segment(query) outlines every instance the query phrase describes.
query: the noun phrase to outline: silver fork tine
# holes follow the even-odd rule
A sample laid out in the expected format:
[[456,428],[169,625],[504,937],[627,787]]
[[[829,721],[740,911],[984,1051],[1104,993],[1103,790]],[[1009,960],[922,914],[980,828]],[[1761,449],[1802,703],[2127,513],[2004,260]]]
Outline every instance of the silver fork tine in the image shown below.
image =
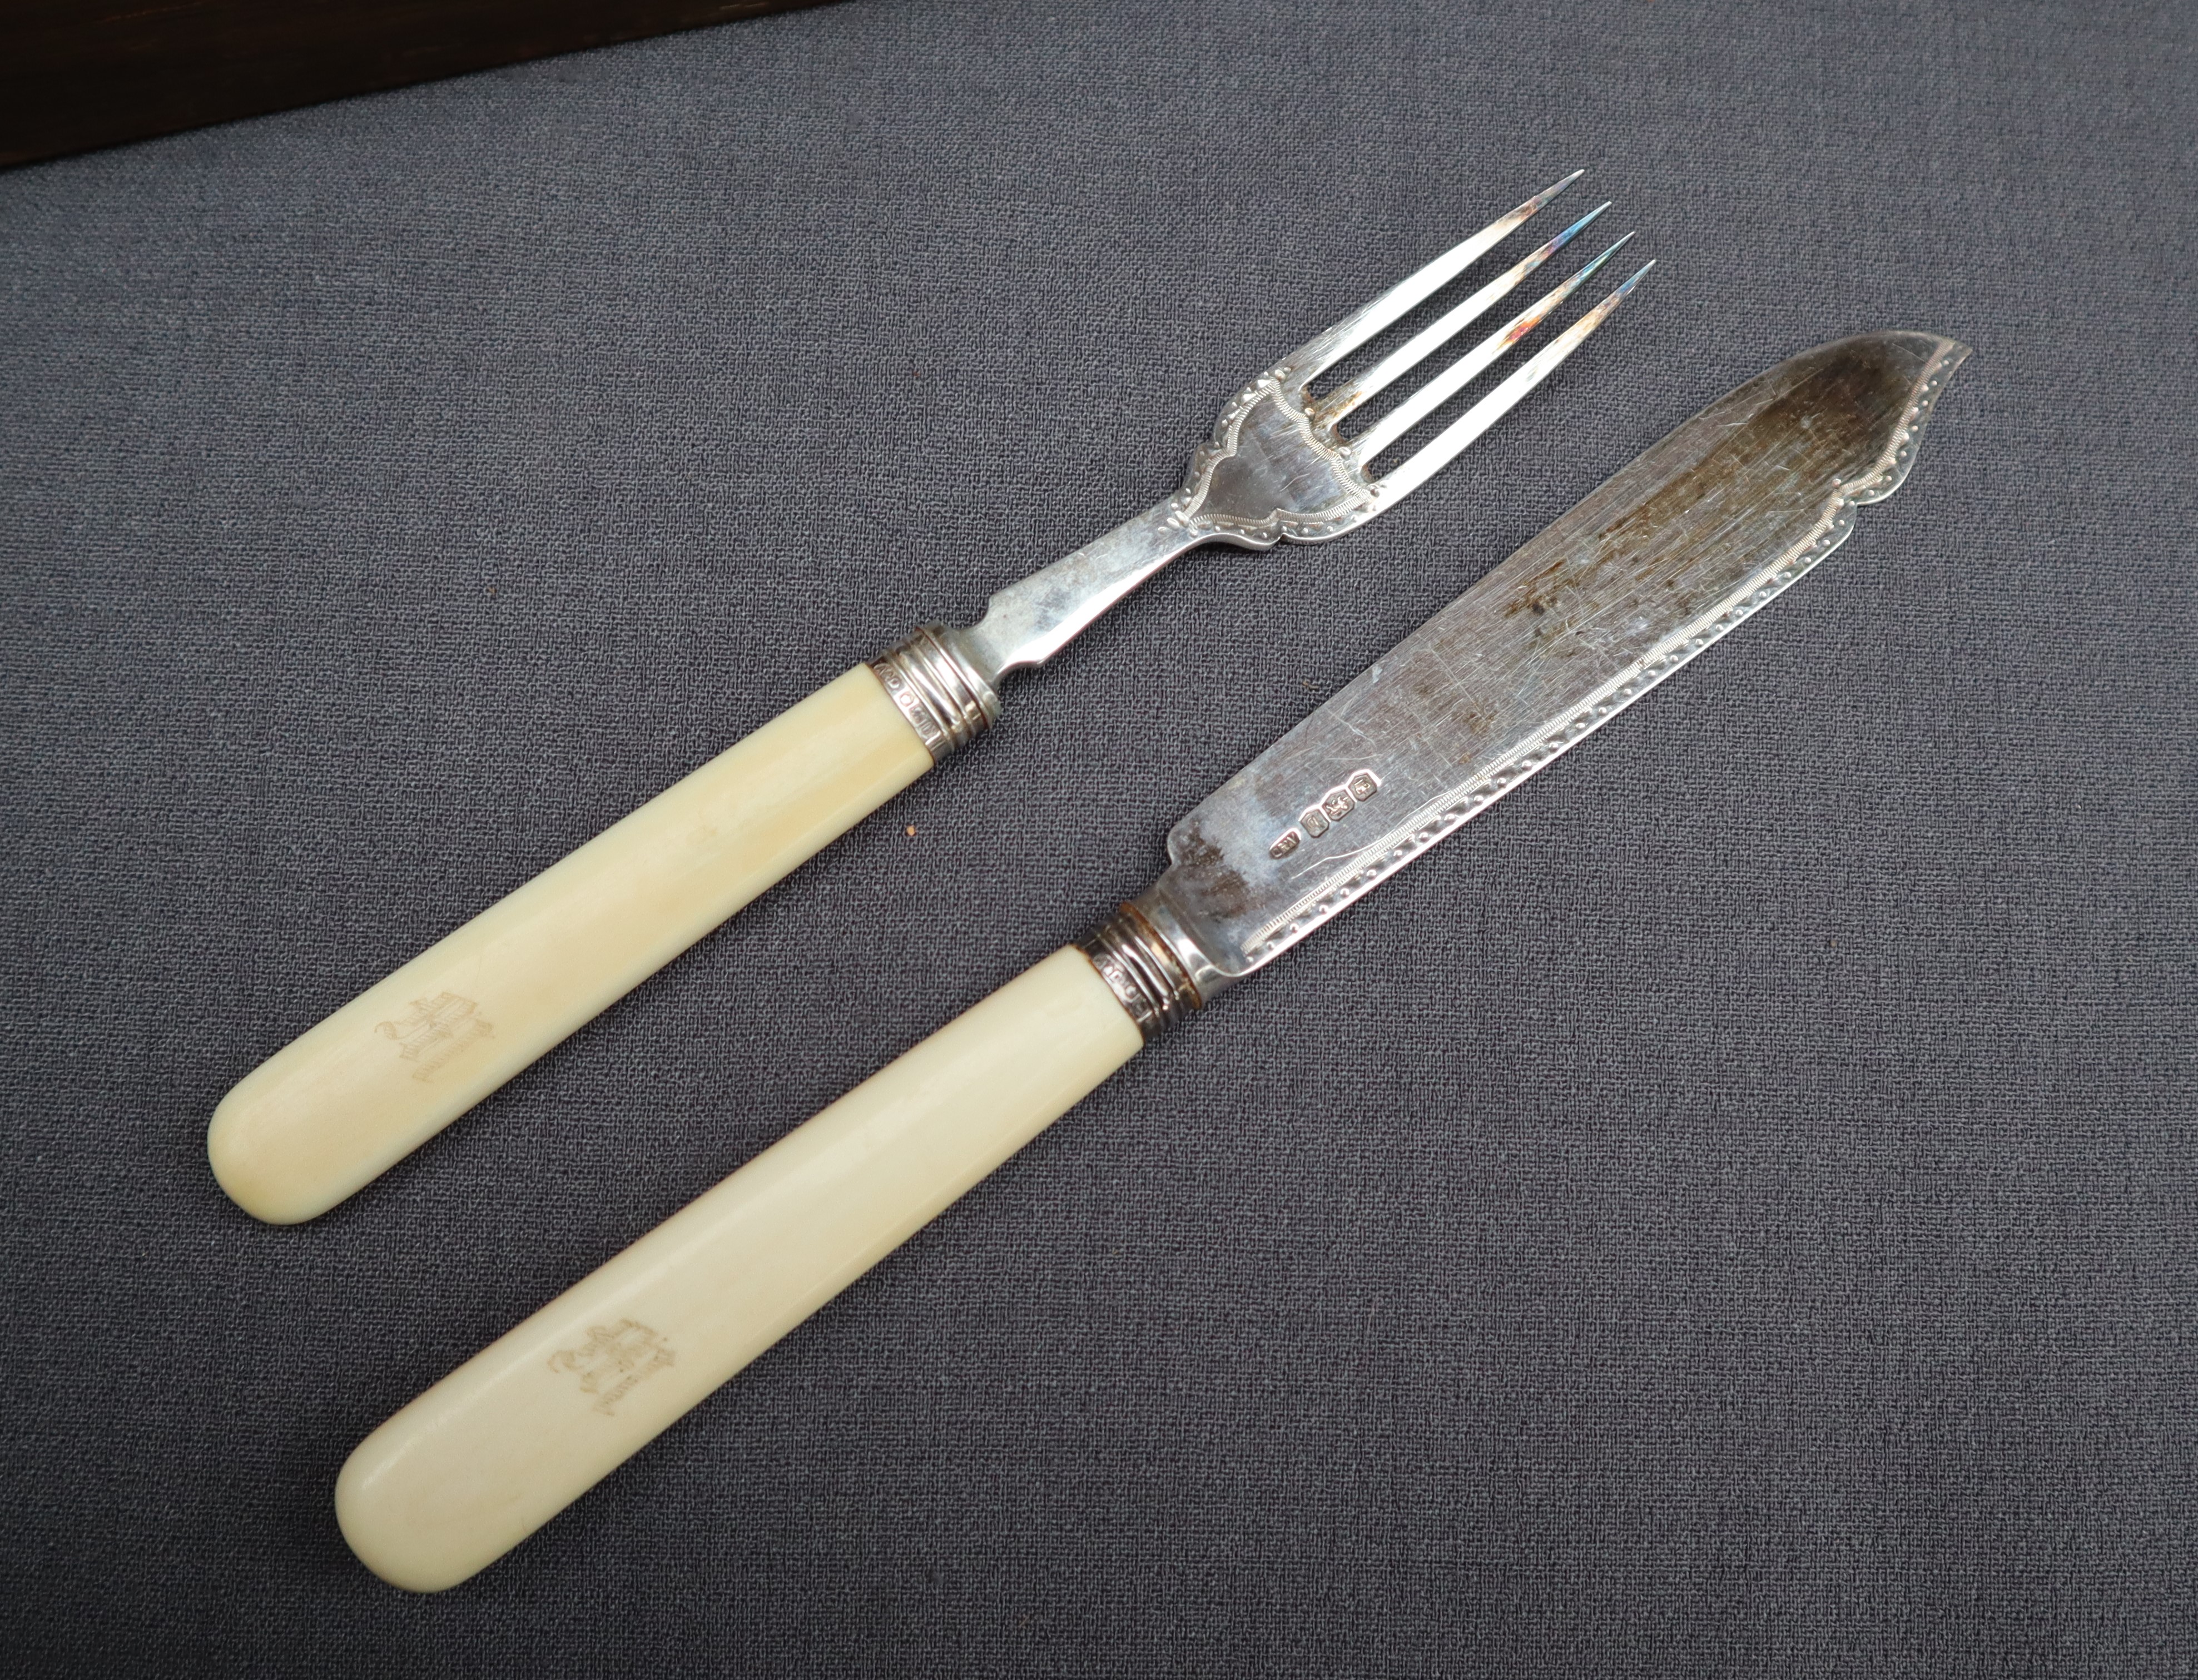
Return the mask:
[[1300,379],[1312,377],[1329,368],[1439,290],[1582,176],[1585,171],[1579,169],[1449,251],[1302,346],[1288,361]]
[[1308,405],[1322,420],[1330,426],[1346,417],[1484,314],[1610,206],[1608,201],[1580,218],[1382,359],[1360,376]]
[[[901,685],[893,698],[936,756],[966,742],[997,715],[997,682],[1006,673],[1044,664],[1132,590],[1180,555],[1210,541],[1261,550],[1282,542],[1323,544],[1376,516],[1440,468],[1547,376],[1639,282],[1635,276],[1385,480],[1366,469],[1375,451],[1338,437],[1307,389],[1314,363],[1343,354],[1430,294],[1578,178],[1576,171],[1320,336],[1294,356],[1269,366],[1228,398],[1207,439],[1195,448],[1180,488],[1160,504],[992,596],[981,622],[956,631],[928,627],[875,663]],[[1445,397],[1509,349],[1605,261],[1608,253],[1468,357],[1465,369],[1444,374]]]
[[1392,473],[1377,481],[1378,506],[1386,509],[1440,470],[1557,368],[1631,294],[1654,265],[1653,261],[1638,270],[1554,341],[1500,383],[1439,435]]
[[1371,460],[1429,415],[1533,330],[1547,316],[1565,301],[1633,236],[1630,232],[1569,278],[1514,318],[1357,438],[1346,441],[1352,457],[1362,463]]

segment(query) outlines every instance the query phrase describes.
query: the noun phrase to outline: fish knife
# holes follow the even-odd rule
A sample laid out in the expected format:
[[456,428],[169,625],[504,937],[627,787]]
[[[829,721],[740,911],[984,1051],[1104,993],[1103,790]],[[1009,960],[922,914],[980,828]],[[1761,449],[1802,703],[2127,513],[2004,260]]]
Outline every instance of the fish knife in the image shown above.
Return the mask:
[[1846,340],[1800,354],[1737,388],[1650,448],[1336,694],[1174,826],[1160,879],[1084,939],[1047,956],[794,1131],[397,1412],[355,1450],[336,1482],[336,1514],[352,1549],[385,1580],[421,1591],[455,1585],[517,1544],[945,1209],[1171,1026],[1290,947],[1581,740],[1797,581],[1848,537],[1858,506],[1890,496],[1908,475],[1934,401],[1968,351],[1953,340],[1888,331]]

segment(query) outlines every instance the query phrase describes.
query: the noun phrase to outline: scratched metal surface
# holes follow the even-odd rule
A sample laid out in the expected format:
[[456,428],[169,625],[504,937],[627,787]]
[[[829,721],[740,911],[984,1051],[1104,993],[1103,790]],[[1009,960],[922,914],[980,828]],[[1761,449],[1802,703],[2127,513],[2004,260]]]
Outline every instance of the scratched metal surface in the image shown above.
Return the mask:
[[[840,5],[249,122],[0,176],[0,1671],[13,1677],[1072,1677],[2183,1680],[2198,1628],[2198,8],[2155,0],[846,0]],[[1400,640],[1701,407],[1800,349],[1882,325],[1930,328],[1976,348],[1939,401],[1916,472],[1823,566],[1701,660],[1135,1061],[950,1212],[507,1560],[445,1596],[407,1598],[365,1575],[334,1529],[329,1485],[356,1441],[428,1383],[890,1058],[1153,881],[1171,824]],[[1658,269],[1552,383],[1399,506],[1332,544],[1188,554],[1012,693],[1001,725],[325,1219],[275,1231],[229,1206],[205,1167],[206,1116],[245,1071],[433,939],[922,619],[963,623],[1001,586],[1175,493],[1224,392],[1538,183],[1583,166]]]
[[1881,332],[1801,353],[1748,381],[1660,440],[1375,663],[1183,818],[1169,834],[1170,867],[1150,895],[1195,952],[1189,963],[1207,994],[1270,962],[1590,733],[1802,578],[1852,533],[1855,507],[1890,496],[1907,476],[1944,381],[1968,354],[1965,346],[1926,334]]

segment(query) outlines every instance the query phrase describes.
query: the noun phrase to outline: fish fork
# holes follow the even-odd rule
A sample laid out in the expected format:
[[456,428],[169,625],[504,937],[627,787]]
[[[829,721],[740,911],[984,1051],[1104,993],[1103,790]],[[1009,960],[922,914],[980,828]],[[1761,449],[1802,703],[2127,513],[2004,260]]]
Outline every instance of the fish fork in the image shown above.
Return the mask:
[[1339,370],[1438,294],[1580,177],[1577,171],[1463,241],[1253,380],[1230,398],[1175,496],[991,598],[980,623],[962,630],[932,625],[828,684],[458,929],[276,1054],[231,1090],[212,1118],[208,1155],[222,1188],[250,1213],[277,1224],[313,1218],[367,1183],[999,718],[1002,677],[1043,663],[1172,559],[1210,541],[1254,550],[1334,539],[1393,506],[1455,458],[1567,359],[1641,282],[1643,267],[1399,461],[1375,468],[1573,296],[1627,241],[1619,241],[1362,430],[1346,435],[1340,427],[1494,307],[1609,207],[1600,205],[1357,373]]

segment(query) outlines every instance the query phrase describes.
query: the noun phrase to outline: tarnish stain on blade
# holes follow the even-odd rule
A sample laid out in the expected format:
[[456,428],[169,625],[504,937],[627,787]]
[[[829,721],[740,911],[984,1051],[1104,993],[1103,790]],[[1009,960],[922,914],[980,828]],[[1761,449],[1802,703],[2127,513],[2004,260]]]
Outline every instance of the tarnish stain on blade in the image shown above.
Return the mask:
[[[1838,342],[1798,356],[1741,387],[1663,439],[1378,661],[1177,824],[1167,875],[1138,903],[1169,927],[1204,996],[1261,965],[1553,759],[1776,596],[1845,540],[1858,503],[1881,499],[1904,479],[1933,403],[1967,348],[1928,334],[1885,333]],[[1376,790],[1362,815],[1339,794],[1360,784]]]
[[1206,837],[1194,815],[1178,832],[1178,839],[1172,849],[1181,867],[1198,873],[1205,885],[1205,892],[1217,913],[1225,916],[1241,915],[1251,902],[1251,891],[1241,874],[1230,865],[1226,853]]
[[1871,439],[1888,396],[1905,394],[1885,391],[1887,363],[1848,360],[1821,367],[1759,410],[1746,425],[1731,428],[1698,460],[1585,542],[1524,578],[1502,612],[1508,618],[1526,613],[1547,621],[1532,629],[1554,658],[1578,658],[1596,651],[1590,602],[1608,599],[1613,592],[1601,574],[1614,563],[1631,572],[1637,587],[1666,590],[1670,610],[1689,615],[1705,605],[1709,590],[1722,594],[1723,576],[1695,563],[1705,548],[1734,541],[1750,520],[1762,517],[1765,468],[1777,459],[1785,479],[1796,486],[1839,484],[1841,469],[1870,459]]
[[1842,359],[1817,369],[1761,409],[1747,425],[1731,429],[1691,467],[1605,528],[1599,538],[1606,544],[1654,543],[1706,503],[1729,499],[1761,465],[1775,456],[1785,456],[1787,470],[1799,485],[1838,479],[1840,468],[1867,458],[1887,404],[1904,401],[1907,380],[1891,378],[1892,364],[1881,360]]

